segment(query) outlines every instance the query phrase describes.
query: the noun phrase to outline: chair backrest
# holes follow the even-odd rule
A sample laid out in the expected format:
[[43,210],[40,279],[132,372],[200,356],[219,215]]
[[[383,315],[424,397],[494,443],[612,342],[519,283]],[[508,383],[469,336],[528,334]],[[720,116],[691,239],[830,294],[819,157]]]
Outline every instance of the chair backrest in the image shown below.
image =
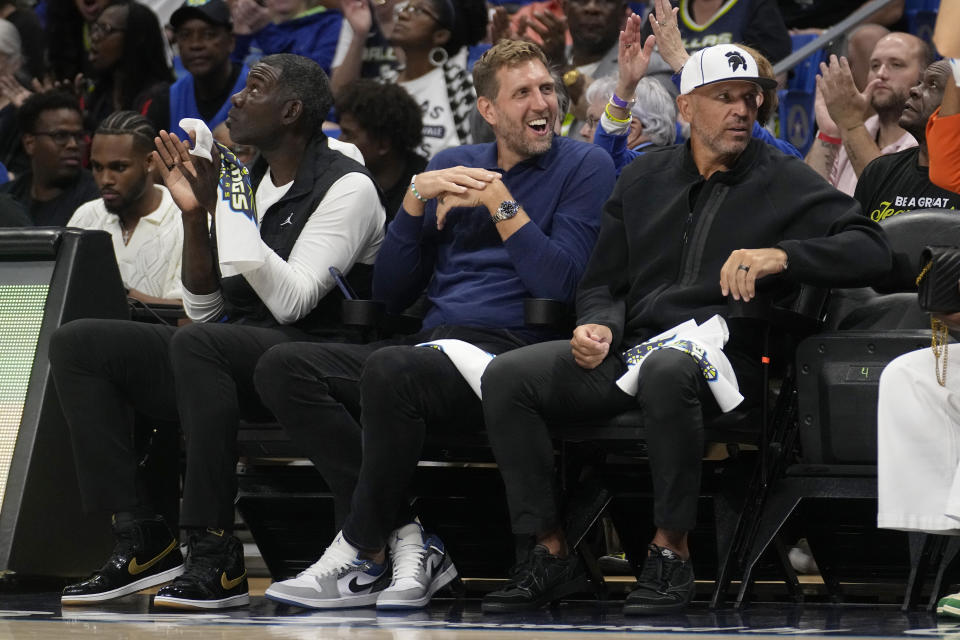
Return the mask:
[[881,223],[894,254],[894,270],[891,280],[874,288],[886,293],[898,291],[916,291],[915,278],[921,269],[920,256],[924,247],[932,245],[960,247],[960,216],[956,211],[942,208],[917,209],[884,219]]
[[916,304],[916,276],[921,271],[920,256],[923,248],[930,245],[960,246],[960,218],[956,211],[930,208],[914,210],[884,219],[880,222],[894,255],[894,264],[889,275],[872,287],[835,290],[831,297],[825,325],[827,329],[853,329],[874,330],[919,329],[927,326],[927,319]]
[[920,255],[924,247],[930,245],[960,246],[960,218],[955,211],[940,209],[920,209],[888,218],[880,222],[894,254],[894,268],[890,278],[876,286],[883,294],[869,288],[838,290],[833,292],[828,311],[827,327],[851,329],[813,336],[804,341],[797,350],[800,438],[804,463],[828,465],[876,464],[876,412],[879,376],[886,364],[899,355],[929,345],[929,320],[917,305],[915,279],[920,270]]

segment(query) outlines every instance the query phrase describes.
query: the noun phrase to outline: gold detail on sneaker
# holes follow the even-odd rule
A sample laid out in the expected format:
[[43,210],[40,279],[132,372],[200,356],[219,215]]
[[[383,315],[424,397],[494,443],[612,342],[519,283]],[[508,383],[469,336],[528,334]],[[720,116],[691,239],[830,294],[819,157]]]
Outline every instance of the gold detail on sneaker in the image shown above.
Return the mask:
[[225,572],[221,573],[221,585],[223,589],[228,591],[236,587],[245,579],[246,575],[246,570],[240,576],[234,579],[229,580]]
[[136,557],[132,558],[128,567],[128,571],[130,575],[134,576],[147,570],[172,551],[177,545],[177,540],[172,540],[169,546],[158,555],[142,565],[138,564]]

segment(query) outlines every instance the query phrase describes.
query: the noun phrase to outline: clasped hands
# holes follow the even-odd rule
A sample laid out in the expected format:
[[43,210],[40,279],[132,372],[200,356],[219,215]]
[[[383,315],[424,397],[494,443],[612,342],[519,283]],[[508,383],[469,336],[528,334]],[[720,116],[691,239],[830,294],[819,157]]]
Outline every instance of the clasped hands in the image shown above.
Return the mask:
[[[437,198],[437,228],[442,230],[448,212],[454,207],[469,207],[486,206],[489,210],[492,205],[495,210],[503,200],[510,199],[509,194],[502,182],[500,173],[478,168],[457,166],[418,174],[414,177],[416,188],[420,196],[427,199]],[[413,212],[408,212],[412,215],[418,215]]]

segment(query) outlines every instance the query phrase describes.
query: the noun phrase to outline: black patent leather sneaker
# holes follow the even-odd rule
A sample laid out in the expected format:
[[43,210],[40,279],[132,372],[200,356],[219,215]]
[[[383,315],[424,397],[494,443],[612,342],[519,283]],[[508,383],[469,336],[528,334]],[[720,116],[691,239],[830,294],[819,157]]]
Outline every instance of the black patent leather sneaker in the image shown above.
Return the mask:
[[695,592],[695,582],[691,561],[683,560],[673,551],[650,543],[648,547],[648,554],[636,588],[625,599],[623,615],[655,615],[675,613],[682,611],[687,607]]
[[235,537],[218,530],[208,529],[200,533],[192,534],[188,541],[188,554],[184,572],[171,584],[161,588],[153,600],[156,606],[186,609],[216,609],[243,606],[249,603],[248,585],[243,555],[243,546]]
[[63,591],[60,602],[64,605],[84,605],[98,603],[117,598],[172,580],[184,572],[184,563],[177,539],[161,517],[152,519],[121,522],[113,521],[113,529],[117,543],[110,557],[102,568],[85,581],[67,586]]
[[564,558],[553,555],[542,545],[536,545],[527,559],[511,569],[509,580],[503,588],[488,594],[482,599],[481,610],[486,613],[496,613],[532,610],[572,594],[589,590],[589,583],[585,572],[577,555],[573,553]]

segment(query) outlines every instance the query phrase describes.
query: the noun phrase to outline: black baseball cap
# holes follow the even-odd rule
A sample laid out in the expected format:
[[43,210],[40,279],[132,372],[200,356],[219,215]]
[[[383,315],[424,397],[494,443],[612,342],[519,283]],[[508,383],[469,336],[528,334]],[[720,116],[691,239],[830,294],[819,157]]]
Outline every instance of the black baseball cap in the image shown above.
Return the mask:
[[232,23],[229,8],[224,0],[187,0],[171,15],[170,24],[176,30],[185,22],[190,19],[196,18],[216,26],[230,27]]

